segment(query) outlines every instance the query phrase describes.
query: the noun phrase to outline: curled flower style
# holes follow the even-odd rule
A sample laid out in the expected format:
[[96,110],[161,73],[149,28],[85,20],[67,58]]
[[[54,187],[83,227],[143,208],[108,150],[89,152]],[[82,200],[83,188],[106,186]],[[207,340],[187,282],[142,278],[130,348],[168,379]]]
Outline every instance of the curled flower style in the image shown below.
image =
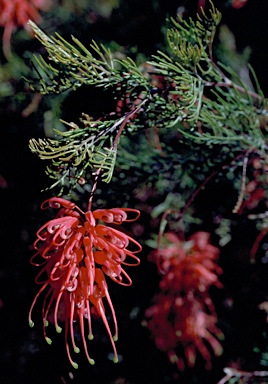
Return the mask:
[[37,23],[41,23],[41,16],[38,10],[42,10],[43,11],[48,10],[52,3],[51,0],[0,0],[0,26],[4,27],[3,39],[3,49],[4,53],[7,58],[11,56],[10,44],[11,36],[13,31],[20,27],[27,28],[27,24],[30,19]]
[[[35,280],[41,287],[34,299],[29,314],[29,325],[33,327],[32,311],[40,294],[46,291],[42,309],[44,337],[50,345],[52,341],[46,334],[46,327],[53,311],[53,320],[57,333],[62,331],[59,322],[63,315],[65,322],[65,341],[67,354],[72,365],[77,369],[78,365],[72,360],[69,344],[69,338],[75,353],[80,352],[75,340],[73,323],[78,320],[85,353],[90,364],[94,364],[94,360],[89,356],[85,334],[85,321],[87,322],[88,334],[88,339],[93,339],[92,324],[91,318],[93,314],[101,318],[107,330],[114,352],[114,362],[118,361],[117,353],[114,341],[118,339],[118,328],[114,308],[109,293],[105,275],[109,277],[118,284],[127,286],[132,284],[131,278],[124,269],[125,266],[137,266],[140,261],[136,254],[142,250],[140,244],[130,237],[114,228],[106,226],[107,223],[119,225],[124,222],[130,222],[136,220],[140,214],[137,210],[124,208],[102,209],[84,212],[73,203],[62,198],[54,197],[45,201],[40,208],[45,209],[50,208],[59,209],[55,219],[49,221],[38,230],[34,247],[37,251],[31,259],[31,264],[42,267]],[[112,334],[105,312],[103,298],[107,301],[111,312],[114,324],[114,333]],[[34,261],[39,257],[41,262]],[[127,258],[133,262],[125,262]]]
[[217,340],[223,337],[222,333],[216,326],[217,318],[214,306],[209,296],[209,289],[212,285],[222,287],[217,277],[221,272],[220,267],[215,263],[219,254],[219,250],[209,243],[209,234],[202,232],[196,232],[188,241],[183,242],[173,233],[168,233],[164,236],[167,243],[166,247],[154,251],[152,255],[153,260],[157,262],[159,270],[163,276],[159,286],[161,292],[154,297],[154,303],[144,314],[148,318],[147,327],[151,332],[157,347],[167,353],[171,362],[176,362],[180,370],[184,368],[184,359],[179,355],[184,354],[188,365],[192,367],[195,363],[197,350],[203,357],[207,368],[211,368],[211,356],[210,349],[218,356],[222,351],[221,343]]

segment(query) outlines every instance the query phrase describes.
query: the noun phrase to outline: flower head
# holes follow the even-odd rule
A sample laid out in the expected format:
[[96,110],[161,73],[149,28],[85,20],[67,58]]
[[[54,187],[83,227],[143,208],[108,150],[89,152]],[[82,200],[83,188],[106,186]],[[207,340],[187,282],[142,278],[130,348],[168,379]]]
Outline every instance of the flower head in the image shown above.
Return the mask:
[[215,263],[219,253],[218,249],[209,243],[209,234],[202,232],[196,232],[187,242],[183,242],[173,233],[166,233],[165,238],[167,245],[153,252],[152,257],[157,263],[159,270],[163,276],[159,286],[160,292],[155,296],[153,305],[144,313],[148,319],[147,326],[150,330],[158,348],[167,352],[171,362],[176,362],[179,368],[183,370],[184,362],[180,356],[183,352],[189,366],[195,365],[196,350],[202,355],[208,368],[210,367],[211,354],[208,347],[209,345],[216,355],[221,354],[222,348],[217,338],[222,338],[222,333],[216,326],[217,318],[213,304],[209,296],[209,288],[213,285],[221,287],[218,277],[221,270]]
[[[55,219],[49,221],[38,230],[34,247],[37,251],[31,260],[32,265],[43,266],[36,278],[36,283],[41,284],[41,288],[35,297],[29,313],[29,320],[30,326],[34,325],[31,318],[33,308],[37,299],[42,292],[46,291],[42,312],[44,335],[47,342],[51,344],[51,340],[46,333],[46,327],[53,311],[53,320],[57,332],[62,332],[59,322],[64,316],[65,326],[65,341],[67,353],[71,363],[76,369],[77,365],[72,359],[69,346],[70,337],[74,352],[80,352],[75,341],[73,323],[78,319],[85,352],[90,363],[94,365],[94,361],[89,355],[86,342],[84,321],[87,321],[88,338],[93,339],[91,319],[92,313],[102,319],[109,335],[114,351],[114,361],[118,360],[114,341],[118,339],[118,331],[116,317],[112,302],[109,293],[105,275],[121,285],[131,285],[132,281],[123,266],[136,266],[140,262],[136,254],[141,251],[141,246],[134,239],[112,227],[105,226],[107,223],[120,225],[122,222],[135,221],[141,213],[134,209],[120,208],[83,212],[75,204],[64,199],[55,197],[47,200],[41,205],[42,209],[51,208],[59,209]],[[103,299],[106,299],[110,308],[114,323],[114,332],[113,336],[106,317]],[[38,263],[35,261],[38,256],[42,261]],[[133,262],[126,262],[127,258]]]

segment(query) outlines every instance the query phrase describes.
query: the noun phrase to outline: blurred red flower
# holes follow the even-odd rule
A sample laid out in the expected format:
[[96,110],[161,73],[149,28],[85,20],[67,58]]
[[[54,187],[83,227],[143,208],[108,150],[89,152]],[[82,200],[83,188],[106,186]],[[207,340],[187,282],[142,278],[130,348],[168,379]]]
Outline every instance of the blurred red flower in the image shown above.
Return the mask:
[[[231,2],[231,6],[236,9],[240,9],[241,8],[246,4],[248,0],[232,0]],[[207,2],[206,0],[198,0],[198,11],[201,15],[202,11],[202,9],[204,9]]]
[[196,352],[198,350],[206,361],[206,367],[211,368],[211,354],[208,347],[211,347],[215,355],[221,355],[222,349],[219,339],[223,337],[222,333],[216,326],[217,318],[214,306],[209,296],[209,288],[213,285],[221,287],[218,277],[222,269],[215,263],[219,254],[219,250],[209,243],[209,234],[204,232],[196,232],[188,241],[183,242],[173,233],[167,233],[164,239],[167,243],[165,247],[160,248],[152,253],[152,259],[157,262],[159,272],[164,274],[159,286],[161,292],[155,296],[153,305],[147,309],[145,315],[148,319],[147,326],[150,330],[158,348],[168,353],[169,358],[172,363],[176,362],[180,370],[184,368],[184,359],[179,356],[183,353],[189,366],[195,366]]
[[232,7],[236,9],[239,9],[243,7],[247,2],[247,0],[233,0],[232,3]]
[[[45,201],[41,206],[44,210],[49,207],[59,209],[55,219],[49,221],[38,230],[34,248],[38,251],[31,259],[31,264],[42,267],[36,278],[36,283],[41,284],[41,288],[35,297],[29,313],[29,324],[33,327],[32,311],[37,299],[42,292],[46,291],[42,310],[44,335],[47,342],[51,344],[51,339],[47,337],[46,328],[52,317],[57,332],[61,332],[62,328],[58,324],[60,320],[65,320],[65,341],[68,357],[72,365],[77,369],[78,365],[71,358],[68,338],[70,337],[74,352],[80,352],[75,342],[73,323],[78,320],[85,352],[89,362],[94,365],[94,361],[89,355],[85,335],[84,320],[86,320],[88,329],[88,338],[93,339],[91,319],[92,314],[102,319],[109,335],[114,351],[114,362],[118,360],[114,341],[118,338],[117,320],[106,282],[105,275],[109,277],[118,284],[127,286],[133,283],[123,267],[138,265],[140,261],[136,255],[141,249],[140,244],[127,235],[111,227],[106,226],[107,223],[120,225],[123,221],[128,222],[136,220],[140,214],[138,210],[123,208],[105,209],[83,212],[75,204],[64,199],[55,197]],[[106,316],[103,301],[105,297],[110,308],[114,323],[114,335],[112,335]],[[133,262],[125,262],[128,256]],[[41,262],[34,261],[37,257],[41,258]]]
[[3,43],[3,52],[7,58],[11,56],[10,42],[12,33],[14,31],[19,27],[27,28],[27,23],[29,19],[30,19],[36,23],[41,23],[41,17],[38,10],[46,11],[50,8],[52,4],[52,0],[0,0],[0,26],[4,27],[4,31],[2,39]]

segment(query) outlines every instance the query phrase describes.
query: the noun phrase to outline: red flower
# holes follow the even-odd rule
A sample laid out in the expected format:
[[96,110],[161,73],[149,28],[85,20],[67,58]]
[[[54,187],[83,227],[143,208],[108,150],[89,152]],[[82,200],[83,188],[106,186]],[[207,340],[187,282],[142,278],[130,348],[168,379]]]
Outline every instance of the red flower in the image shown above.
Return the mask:
[[[34,247],[37,251],[31,260],[32,264],[43,267],[36,277],[36,283],[42,285],[33,302],[29,314],[29,326],[35,325],[31,319],[32,311],[38,297],[43,291],[47,290],[42,310],[44,335],[46,340],[50,345],[51,339],[47,337],[46,330],[48,320],[53,312],[53,320],[57,332],[61,332],[62,328],[58,324],[59,320],[65,319],[65,341],[67,353],[71,363],[75,368],[79,367],[71,358],[68,339],[70,335],[74,352],[80,352],[75,342],[73,323],[78,319],[85,352],[90,363],[94,365],[94,361],[89,355],[85,335],[84,321],[87,321],[89,339],[93,338],[91,319],[92,313],[102,318],[110,338],[114,351],[114,361],[118,360],[114,341],[118,338],[118,333],[116,316],[108,290],[105,275],[110,277],[114,281],[121,285],[131,285],[132,281],[123,266],[134,266],[140,264],[136,253],[141,251],[141,246],[132,238],[114,228],[101,224],[96,224],[96,220],[100,222],[120,225],[124,221],[128,222],[136,220],[141,213],[134,209],[120,208],[83,212],[75,204],[61,198],[51,198],[43,203],[41,208],[45,209],[50,207],[59,209],[55,219],[48,222],[38,230]],[[103,301],[104,297],[107,301],[111,311],[114,323],[114,335],[112,335],[106,316]],[[34,261],[38,256],[45,260],[39,264]],[[135,262],[130,263],[125,261],[127,256]],[[44,274],[44,281],[40,280]]]
[[179,368],[183,370],[184,364],[183,359],[177,355],[184,353],[189,366],[194,366],[197,352],[198,350],[206,361],[206,366],[210,368],[211,353],[206,345],[210,346],[216,355],[221,355],[222,348],[217,338],[222,338],[222,333],[216,326],[217,318],[213,304],[209,296],[208,290],[212,285],[221,286],[217,276],[222,271],[215,263],[219,253],[218,249],[209,243],[209,234],[202,232],[197,232],[186,242],[181,242],[174,233],[166,233],[165,238],[168,242],[165,248],[161,248],[154,252],[152,257],[158,263],[159,271],[164,275],[159,285],[161,292],[154,299],[154,305],[148,309],[145,314],[148,319],[147,326],[150,330],[158,348],[167,352],[171,362],[176,362]]
[[10,57],[11,53],[10,47],[11,33],[19,27],[27,28],[27,24],[30,19],[37,23],[41,23],[41,17],[38,10],[48,10],[52,3],[51,0],[0,0],[0,26],[4,27],[3,40],[3,50],[6,57]]
[[232,7],[236,9],[239,9],[243,7],[247,2],[247,0],[232,0]]

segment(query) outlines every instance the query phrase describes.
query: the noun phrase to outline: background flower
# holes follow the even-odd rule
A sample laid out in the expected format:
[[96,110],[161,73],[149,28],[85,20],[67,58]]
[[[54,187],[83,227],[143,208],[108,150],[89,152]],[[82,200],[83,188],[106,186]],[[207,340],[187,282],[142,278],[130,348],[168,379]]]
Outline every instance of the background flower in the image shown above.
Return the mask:
[[151,332],[157,347],[167,353],[171,362],[177,364],[180,370],[184,368],[183,354],[189,366],[194,366],[196,359],[196,350],[200,353],[206,361],[207,368],[211,368],[211,352],[218,356],[222,353],[222,348],[218,339],[222,339],[223,335],[216,325],[217,317],[214,307],[209,295],[209,287],[214,286],[222,287],[217,277],[221,273],[221,269],[216,263],[220,250],[209,243],[209,234],[204,232],[197,232],[186,241],[182,241],[173,233],[167,233],[164,237],[165,246],[161,246],[150,256],[157,264],[162,277],[159,285],[160,291],[153,299],[154,304],[146,310],[145,314],[148,319],[147,326]]
[[22,27],[28,30],[27,24],[29,20],[32,20],[38,24],[41,22],[41,16],[39,10],[46,11],[50,8],[52,4],[52,0],[0,0],[0,26],[4,26],[4,31],[2,40],[3,42],[3,49],[4,53],[7,58],[11,56],[11,35],[18,27]]

